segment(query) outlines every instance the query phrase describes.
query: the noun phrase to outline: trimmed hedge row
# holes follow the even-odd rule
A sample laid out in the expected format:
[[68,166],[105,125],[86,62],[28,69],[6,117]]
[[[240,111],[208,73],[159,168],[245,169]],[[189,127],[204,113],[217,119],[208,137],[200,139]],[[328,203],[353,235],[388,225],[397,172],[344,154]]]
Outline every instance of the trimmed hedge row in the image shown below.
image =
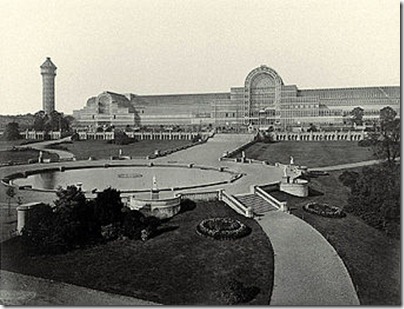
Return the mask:
[[232,240],[240,238],[248,235],[251,233],[251,229],[247,226],[239,221],[228,217],[224,218],[214,218],[206,219],[200,222],[196,228],[197,233],[200,235],[218,240]]
[[330,218],[341,218],[346,216],[346,214],[343,210],[338,207],[334,206],[330,206],[327,204],[322,204],[314,202],[307,204],[303,206],[303,210],[307,212]]

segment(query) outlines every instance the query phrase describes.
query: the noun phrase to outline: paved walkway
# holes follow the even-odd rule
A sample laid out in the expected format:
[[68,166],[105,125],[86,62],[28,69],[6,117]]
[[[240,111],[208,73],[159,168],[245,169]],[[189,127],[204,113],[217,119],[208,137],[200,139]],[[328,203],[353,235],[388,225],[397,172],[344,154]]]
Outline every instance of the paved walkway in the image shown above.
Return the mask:
[[61,305],[64,306],[106,306],[110,305],[119,306],[157,305],[157,303],[120,295],[108,293],[83,287],[35,277],[15,273],[1,270],[0,273],[0,304],[7,305],[26,305],[35,306],[39,305],[44,306],[50,305],[55,306]]
[[[275,255],[275,282],[270,305],[358,305],[359,301],[350,277],[341,259],[331,245],[314,229],[309,225],[295,216],[277,211],[272,211],[258,218],[258,222],[268,236],[273,246]],[[194,162],[203,165],[228,167],[246,175],[232,184],[219,186],[231,194],[247,193],[252,184],[265,184],[275,180],[279,180],[282,175],[281,169],[260,164],[244,164],[226,161],[217,161],[222,153],[228,150],[232,150],[250,140],[251,135],[243,135],[219,134],[204,144],[154,160],[160,163],[167,162],[190,163]],[[119,301],[112,298],[102,298],[98,299],[89,297],[86,304],[119,305]],[[46,298],[48,294],[44,288],[37,292]],[[83,289],[83,295],[93,295],[85,289],[76,286],[77,290]],[[46,285],[48,281],[38,281],[36,286]],[[209,187],[202,190],[204,191],[215,189],[215,187]],[[64,304],[73,305],[72,301],[77,300],[70,300]],[[55,304],[54,300],[50,299],[48,304]],[[66,295],[69,289],[75,287],[68,285]],[[37,305],[47,303],[38,301]],[[73,164],[87,164],[87,162]]]
[[380,163],[380,161],[378,160],[367,160],[369,161],[364,161],[352,163],[338,165],[322,167],[313,168],[309,168],[308,170],[325,171],[331,171],[347,169],[374,165]]
[[46,151],[52,153],[54,153],[58,155],[61,161],[74,159],[72,158],[75,156],[71,153],[67,151],[59,150],[55,149],[47,148],[46,147],[52,144],[57,144],[62,143],[67,141],[71,141],[71,137],[69,136],[62,139],[56,140],[51,140],[28,144],[26,145],[16,146],[16,148],[25,148],[29,147],[40,151]]
[[319,305],[323,306],[332,305],[359,305],[359,301],[350,276],[345,266],[335,250],[321,234],[304,221],[293,215],[278,211],[268,212],[257,221],[269,237],[274,250],[275,260],[274,286],[270,303],[272,305]]
[[[258,222],[268,236],[274,248],[275,260],[274,288],[272,292],[271,305],[359,305],[359,301],[350,276],[345,266],[335,250],[324,237],[311,226],[295,216],[278,211],[272,211],[259,218]],[[246,174],[243,178],[230,185],[220,186],[232,194],[248,193],[251,185],[260,184],[266,184],[280,179],[283,173],[280,168],[258,164],[243,164],[226,161],[218,162],[218,157],[227,150],[231,150],[249,141],[252,136],[236,136],[224,134],[216,136],[205,144],[179,152],[159,160],[163,161],[196,162],[203,164],[217,166],[225,166]]]

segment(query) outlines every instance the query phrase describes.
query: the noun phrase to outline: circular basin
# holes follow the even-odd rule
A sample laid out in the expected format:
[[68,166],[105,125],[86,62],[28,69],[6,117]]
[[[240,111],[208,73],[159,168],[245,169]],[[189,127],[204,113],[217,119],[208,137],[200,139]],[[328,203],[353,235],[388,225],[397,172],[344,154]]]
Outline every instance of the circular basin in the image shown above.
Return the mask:
[[183,189],[201,186],[209,186],[227,182],[236,174],[225,171],[220,171],[214,168],[193,168],[179,167],[137,166],[113,167],[111,166],[107,168],[103,167],[72,169],[61,171],[40,171],[25,178],[19,178],[13,179],[12,184],[19,186],[27,186],[33,189],[54,191],[59,187],[66,187],[69,185],[77,185],[81,186],[82,190],[87,192],[95,190],[100,191],[110,187],[115,188],[123,192],[143,192],[151,189],[153,185],[153,177],[155,176],[157,180],[157,187],[161,190]]

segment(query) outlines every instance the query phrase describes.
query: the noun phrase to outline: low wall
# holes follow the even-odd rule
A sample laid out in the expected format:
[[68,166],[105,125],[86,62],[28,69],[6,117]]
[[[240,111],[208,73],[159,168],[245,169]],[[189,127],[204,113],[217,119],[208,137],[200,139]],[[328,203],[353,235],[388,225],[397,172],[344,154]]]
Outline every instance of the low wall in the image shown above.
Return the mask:
[[39,206],[44,204],[41,202],[33,202],[31,203],[23,204],[19,206],[16,208],[17,212],[17,233],[20,234],[22,230],[29,221],[31,216],[31,214],[35,207]]
[[[206,139],[212,136],[214,134],[211,132],[125,132],[129,138],[135,138],[139,140],[192,140],[199,135],[202,139]],[[77,132],[81,140],[112,140],[116,137],[114,132]]]
[[134,196],[130,197],[128,204],[127,204],[130,209],[141,211],[143,213],[148,216],[154,216],[160,219],[165,219],[170,218],[177,214],[180,210],[181,198],[181,194],[171,198],[159,199],[139,199]]
[[188,192],[182,193],[181,192],[181,197],[182,199],[199,200],[209,201],[218,200],[219,198],[220,190],[215,190],[217,191],[198,192],[192,192],[186,193]]
[[336,131],[332,132],[272,132],[272,138],[276,141],[337,141],[341,140],[350,141],[358,141],[363,140],[366,136],[366,132],[359,132],[351,131],[345,132]]
[[290,183],[281,182],[280,185],[280,191],[287,193],[294,196],[301,197],[307,197],[308,195],[308,181],[306,180],[298,179],[294,182]]
[[282,202],[278,200],[267,192],[258,186],[254,186],[254,193],[276,208],[284,212],[288,212],[287,202]]
[[228,194],[223,190],[221,190],[219,196],[219,200],[222,201],[238,213],[246,217],[252,218],[253,216],[253,211],[250,207],[246,207],[235,198],[232,196]]
[[26,138],[24,139],[39,140],[44,140],[46,136],[50,139],[53,140],[57,140],[62,138],[62,133],[59,131],[51,131],[46,134],[45,133],[44,131],[26,131],[20,134]]

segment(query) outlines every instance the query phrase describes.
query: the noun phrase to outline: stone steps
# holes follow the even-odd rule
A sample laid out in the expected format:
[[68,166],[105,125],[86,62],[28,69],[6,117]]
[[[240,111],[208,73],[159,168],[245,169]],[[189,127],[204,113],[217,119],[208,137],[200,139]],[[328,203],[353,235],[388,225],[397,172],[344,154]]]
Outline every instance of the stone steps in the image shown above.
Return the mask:
[[270,211],[277,210],[277,208],[273,206],[259,196],[255,194],[246,194],[248,195],[243,195],[235,196],[237,199],[239,201],[244,205],[247,207],[251,207],[252,208],[254,213],[258,214]]

